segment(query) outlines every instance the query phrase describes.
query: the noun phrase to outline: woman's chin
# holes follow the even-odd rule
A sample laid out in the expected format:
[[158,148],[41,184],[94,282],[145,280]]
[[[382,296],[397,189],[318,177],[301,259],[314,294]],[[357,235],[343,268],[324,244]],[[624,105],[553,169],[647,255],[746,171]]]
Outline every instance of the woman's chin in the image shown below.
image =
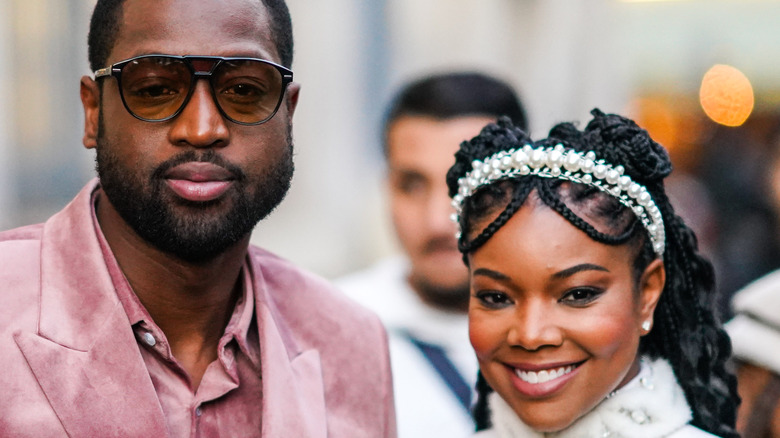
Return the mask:
[[577,418],[568,418],[570,417],[563,418],[559,416],[551,417],[548,418],[537,415],[530,417],[527,415],[522,415],[518,412],[516,412],[519,417],[523,422],[526,425],[537,432],[544,433],[551,433],[558,432],[567,428],[576,421]]

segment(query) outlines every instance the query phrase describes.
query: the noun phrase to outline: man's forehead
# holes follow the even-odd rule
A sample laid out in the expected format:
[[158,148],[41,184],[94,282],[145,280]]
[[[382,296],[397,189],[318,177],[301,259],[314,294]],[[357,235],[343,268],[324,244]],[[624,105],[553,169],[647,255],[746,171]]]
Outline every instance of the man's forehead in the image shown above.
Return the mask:
[[111,62],[143,54],[153,53],[236,56],[254,56],[279,61],[270,28],[269,15],[259,0],[132,0],[126,0],[120,22],[119,33],[110,57]]

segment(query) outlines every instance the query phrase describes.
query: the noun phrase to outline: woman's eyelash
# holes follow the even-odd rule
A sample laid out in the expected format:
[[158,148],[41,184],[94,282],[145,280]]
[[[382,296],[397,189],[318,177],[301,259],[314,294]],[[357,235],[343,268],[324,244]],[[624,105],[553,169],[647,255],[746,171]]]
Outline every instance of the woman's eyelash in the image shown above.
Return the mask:
[[474,294],[474,295],[481,303],[487,307],[492,308],[501,308],[511,304],[510,298],[505,294],[501,292],[495,291],[481,291]]
[[588,304],[600,297],[605,291],[602,289],[591,287],[579,287],[567,291],[560,300],[561,302],[568,303],[575,305],[583,305]]

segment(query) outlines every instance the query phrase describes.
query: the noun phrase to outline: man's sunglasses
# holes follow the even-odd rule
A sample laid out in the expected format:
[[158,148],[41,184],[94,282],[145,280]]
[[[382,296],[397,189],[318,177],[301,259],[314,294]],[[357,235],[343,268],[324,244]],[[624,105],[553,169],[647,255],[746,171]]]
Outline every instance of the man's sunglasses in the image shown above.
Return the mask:
[[130,114],[141,120],[152,122],[169,120],[175,117],[183,110],[193,93],[197,80],[201,78],[209,80],[213,97],[221,114],[230,121],[244,125],[256,125],[266,122],[274,116],[280,106],[286,89],[293,79],[293,71],[267,60],[252,58],[200,56],[180,56],[155,54],[130,58],[94,72],[95,79],[111,76],[116,78],[123,103]]

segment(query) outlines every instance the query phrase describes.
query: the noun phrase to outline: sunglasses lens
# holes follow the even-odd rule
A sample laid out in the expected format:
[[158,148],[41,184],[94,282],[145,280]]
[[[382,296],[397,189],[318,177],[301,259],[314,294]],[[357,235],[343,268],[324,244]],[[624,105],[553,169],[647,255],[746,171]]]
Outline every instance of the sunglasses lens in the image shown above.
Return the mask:
[[125,65],[121,75],[121,81],[123,97],[129,110],[137,116],[147,120],[161,120],[171,116],[178,111],[185,100],[190,89],[192,79],[192,75],[186,64],[182,60],[164,57],[147,57],[137,59]]
[[281,73],[272,65],[256,60],[233,60],[222,62],[214,73],[212,80],[212,84],[216,98],[221,108],[228,117],[237,122],[251,124],[259,123],[267,120],[274,114],[281,100],[283,89],[283,79]]

